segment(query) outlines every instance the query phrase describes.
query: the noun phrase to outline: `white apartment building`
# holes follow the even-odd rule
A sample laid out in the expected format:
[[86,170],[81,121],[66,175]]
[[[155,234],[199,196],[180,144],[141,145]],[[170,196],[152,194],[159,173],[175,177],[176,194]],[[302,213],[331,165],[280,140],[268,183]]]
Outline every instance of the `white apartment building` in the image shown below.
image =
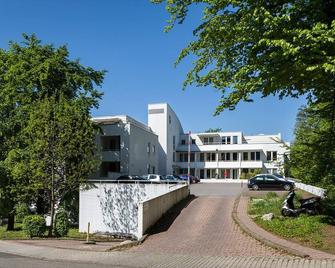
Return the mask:
[[167,103],[148,104],[148,125],[143,124],[128,116],[118,116],[100,117],[92,119],[101,125],[104,133],[96,138],[101,152],[102,164],[100,170],[92,177],[95,179],[114,178],[122,174],[141,175],[149,173],[168,174],[188,174],[188,142],[190,139],[190,173],[202,179],[239,179],[242,174],[259,170],[263,173],[275,173],[283,171],[284,160],[289,151],[289,143],[282,141],[280,134],[270,135],[258,135],[248,136],[240,132],[193,133],[189,136],[184,130],[176,114]]
[[95,180],[114,179],[124,174],[135,175],[140,175],[148,173],[154,173],[158,172],[158,155],[157,151],[159,147],[158,136],[146,125],[126,115],[116,116],[96,117],[92,119],[99,124],[103,132],[95,138],[101,158],[101,165],[99,170],[90,177]]
[[[274,135],[264,135],[244,136],[242,132],[216,132],[214,133],[195,133],[190,135],[190,139],[191,143],[190,148],[190,173],[202,179],[214,178],[221,179],[239,179],[243,173],[250,173],[258,170],[263,173],[277,173],[283,171],[284,160],[288,153],[288,148],[289,144],[282,141],[280,134]],[[184,134],[181,138],[176,150],[176,161],[175,165],[179,168],[174,172],[179,173],[187,173],[188,163],[188,142],[189,136]]]

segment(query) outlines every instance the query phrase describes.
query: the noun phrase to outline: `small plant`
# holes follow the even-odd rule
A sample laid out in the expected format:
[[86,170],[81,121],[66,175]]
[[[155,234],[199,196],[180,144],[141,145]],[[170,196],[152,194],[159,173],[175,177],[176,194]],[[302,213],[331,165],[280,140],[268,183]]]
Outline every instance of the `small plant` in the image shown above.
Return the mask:
[[55,229],[55,235],[59,237],[65,236],[68,234],[70,226],[69,223],[69,218],[67,213],[64,209],[60,209],[57,213],[55,219],[55,226],[54,231]]
[[19,203],[15,208],[16,213],[15,220],[18,223],[22,223],[23,219],[27,216],[30,215],[30,212],[28,207],[27,204],[21,203]]
[[39,237],[43,235],[45,233],[46,229],[46,223],[44,217],[40,215],[27,215],[23,220],[23,229],[27,235],[31,238],[34,237]]

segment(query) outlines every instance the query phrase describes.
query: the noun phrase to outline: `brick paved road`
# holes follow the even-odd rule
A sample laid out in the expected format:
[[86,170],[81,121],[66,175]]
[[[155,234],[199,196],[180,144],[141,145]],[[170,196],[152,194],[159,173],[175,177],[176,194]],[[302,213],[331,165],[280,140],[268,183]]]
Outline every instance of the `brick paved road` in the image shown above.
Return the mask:
[[231,214],[235,197],[242,190],[239,184],[200,184],[192,186],[191,192],[197,196],[187,207],[182,210],[180,214],[166,231],[151,235],[142,245],[132,249],[131,251],[142,252],[149,252],[208,256],[280,256],[284,254],[264,245],[249,236],[244,234],[233,220]]

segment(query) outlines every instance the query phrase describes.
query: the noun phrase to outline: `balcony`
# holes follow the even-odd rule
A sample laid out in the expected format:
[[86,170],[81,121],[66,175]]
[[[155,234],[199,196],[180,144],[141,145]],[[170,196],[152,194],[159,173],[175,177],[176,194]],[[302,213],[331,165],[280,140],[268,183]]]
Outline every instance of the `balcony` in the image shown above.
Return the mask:
[[[214,161],[209,161],[205,162],[190,162],[190,167],[193,168],[201,168],[199,169],[206,168],[214,169],[217,168],[252,168],[254,169],[263,167],[263,162],[261,161],[240,161],[242,162],[236,161],[218,161],[220,162]],[[176,162],[176,165],[180,167],[181,168],[187,168],[189,163],[185,162]]]

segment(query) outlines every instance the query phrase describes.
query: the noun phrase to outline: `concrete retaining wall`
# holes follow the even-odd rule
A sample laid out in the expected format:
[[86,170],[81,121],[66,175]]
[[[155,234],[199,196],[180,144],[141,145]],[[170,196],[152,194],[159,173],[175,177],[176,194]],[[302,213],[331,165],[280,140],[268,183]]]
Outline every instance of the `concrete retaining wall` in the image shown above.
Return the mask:
[[128,235],[137,237],[138,229],[138,206],[139,202],[163,195],[176,188],[183,185],[177,184],[148,184],[138,183],[134,184],[120,183],[95,183],[92,189],[80,191],[79,214],[79,232],[86,232],[88,223],[90,221],[91,233],[98,233],[96,232],[104,233]]
[[139,203],[138,206],[138,231],[137,238],[140,239],[150,227],[156,223],[162,216],[165,213],[172,207],[179,202],[187,197],[190,193],[187,185],[175,185],[175,189],[165,194]]
[[326,190],[325,189],[310,185],[304,184],[305,183],[295,182],[295,186],[300,189],[313,194],[317,196],[319,196],[323,198],[325,195]]

